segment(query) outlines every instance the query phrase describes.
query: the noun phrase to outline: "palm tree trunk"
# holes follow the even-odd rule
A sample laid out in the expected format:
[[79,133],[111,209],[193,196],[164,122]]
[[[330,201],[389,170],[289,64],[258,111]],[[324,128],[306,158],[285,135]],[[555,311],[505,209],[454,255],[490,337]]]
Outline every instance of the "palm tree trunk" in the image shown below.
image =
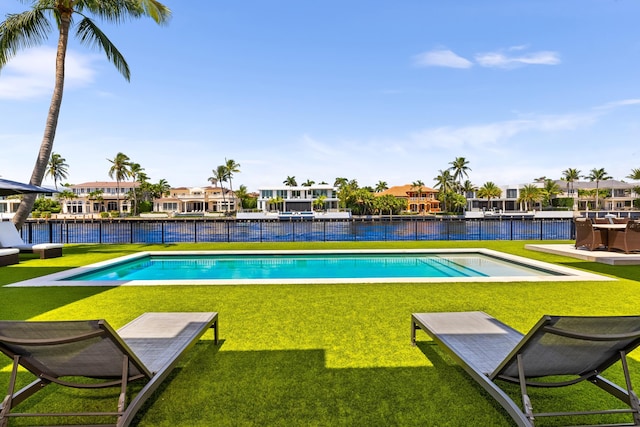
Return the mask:
[[[71,12],[60,14],[60,33],[57,47],[56,60],[55,83],[40,149],[29,184],[41,186],[47,165],[50,158],[55,137],[63,94],[65,73],[65,60],[68,42],[68,35],[71,19]],[[21,203],[13,219],[13,221],[17,228],[21,228],[33,208],[36,198],[36,194],[25,194]]]

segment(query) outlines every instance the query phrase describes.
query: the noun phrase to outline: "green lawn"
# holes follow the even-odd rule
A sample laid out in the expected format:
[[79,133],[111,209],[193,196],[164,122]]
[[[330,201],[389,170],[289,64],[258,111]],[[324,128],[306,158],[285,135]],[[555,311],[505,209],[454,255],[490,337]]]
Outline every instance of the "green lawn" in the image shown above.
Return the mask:
[[[410,345],[410,315],[414,312],[482,310],[525,333],[543,314],[578,315],[620,315],[639,314],[640,266],[610,266],[524,250],[525,242],[355,242],[263,244],[89,245],[68,245],[62,258],[43,260],[23,255],[19,265],[0,268],[0,317],[4,319],[69,319],[106,318],[116,329],[146,311],[218,311],[221,343],[215,347],[210,333],[192,350],[182,364],[139,413],[137,426],[278,426],[463,426],[509,426],[510,418],[465,373],[420,331],[416,348]],[[221,286],[178,286],[103,288],[7,288],[2,285],[143,250],[258,249],[436,248],[483,247],[616,277],[621,280],[596,282],[392,284]],[[536,410],[546,411],[611,405],[611,399],[594,386],[582,385],[562,390],[534,390],[531,394]],[[78,398],[92,393],[50,387],[23,404],[23,410],[67,411],[85,404],[102,408],[115,402],[117,390],[98,393],[105,398]],[[630,359],[631,378],[640,379],[640,352],[636,351]],[[0,373],[0,390],[8,385],[9,369],[9,358]],[[607,376],[622,383],[621,373],[616,365]],[[597,419],[578,418],[571,422],[603,422]],[[10,425],[27,425],[35,420],[22,419]],[[554,420],[541,419],[536,425],[554,425]]]

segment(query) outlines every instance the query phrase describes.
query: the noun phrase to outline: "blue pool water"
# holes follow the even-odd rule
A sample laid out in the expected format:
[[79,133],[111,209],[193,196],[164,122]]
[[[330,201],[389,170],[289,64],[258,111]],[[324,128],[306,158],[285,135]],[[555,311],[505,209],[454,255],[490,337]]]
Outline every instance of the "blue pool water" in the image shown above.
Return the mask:
[[399,278],[490,277],[559,275],[559,273],[506,261],[502,259],[477,253],[363,254],[338,254],[271,254],[213,255],[150,255],[105,267],[89,272],[73,276],[64,280],[87,281],[173,280],[240,279],[302,279]]

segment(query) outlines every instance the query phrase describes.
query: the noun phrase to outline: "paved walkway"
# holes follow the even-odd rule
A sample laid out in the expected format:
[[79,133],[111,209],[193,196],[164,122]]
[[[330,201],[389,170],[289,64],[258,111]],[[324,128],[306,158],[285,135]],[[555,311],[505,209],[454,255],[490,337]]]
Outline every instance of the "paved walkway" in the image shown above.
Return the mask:
[[583,260],[602,263],[612,265],[640,265],[640,253],[627,254],[620,252],[610,252],[606,250],[597,250],[591,251],[584,249],[575,249],[572,244],[528,244],[524,247],[530,250],[566,256]]

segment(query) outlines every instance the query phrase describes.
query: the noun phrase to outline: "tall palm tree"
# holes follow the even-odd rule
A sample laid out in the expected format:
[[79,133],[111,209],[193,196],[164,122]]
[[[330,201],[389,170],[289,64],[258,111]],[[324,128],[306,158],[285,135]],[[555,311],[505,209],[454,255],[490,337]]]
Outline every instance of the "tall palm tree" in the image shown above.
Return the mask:
[[455,186],[455,182],[451,174],[450,170],[438,170],[439,175],[434,178],[436,182],[435,188],[439,191],[438,198],[443,204],[444,211],[447,211],[447,193],[453,190]]
[[[129,176],[133,182],[137,182],[144,183],[148,176],[144,173],[144,168],[142,168],[140,164],[133,162],[129,163]],[[134,203],[134,209],[132,213],[135,215],[139,209],[136,189],[134,184],[133,192],[132,192]]]
[[595,204],[595,210],[599,209],[599,182],[602,181],[612,179],[607,173],[604,168],[597,169],[592,169],[587,177],[591,182],[596,181]]
[[[54,87],[46,122],[43,138],[30,180],[30,184],[41,185],[52,152],[58,121],[64,88],[66,56],[70,29],[74,26],[76,37],[84,44],[101,49],[127,81],[131,80],[129,66],[120,52],[88,15],[93,15],[103,21],[117,24],[128,18],[150,17],[158,24],[167,23],[171,15],[171,11],[157,0],[121,0],[105,1],[83,0],[33,0],[31,9],[21,13],[8,15],[5,21],[0,24],[0,70],[22,49],[40,45],[46,40],[54,25],[57,30],[58,38],[56,58]],[[36,198],[36,194],[26,194],[12,220],[20,228],[33,208]],[[77,23],[73,21],[74,14],[81,18]]]
[[448,170],[453,173],[453,179],[457,182],[458,186],[458,191],[462,192],[461,187],[463,177],[468,178],[468,171],[472,170],[468,167],[468,161],[463,157],[457,157],[455,160],[449,163],[451,166]]
[[51,157],[48,163],[48,167],[46,173],[49,176],[54,180],[55,189],[58,189],[57,185],[58,181],[68,178],[68,170],[67,172],[68,165],[65,158],[63,158],[59,153],[52,152]]
[[240,169],[239,169],[241,165],[233,160],[234,159],[226,159],[225,157],[225,166],[227,173],[227,178],[230,185],[230,191],[233,192],[232,181],[233,175],[236,173],[240,173]]
[[118,152],[113,160],[107,159],[112,165],[108,172],[110,179],[115,177],[117,184],[117,202],[118,212],[121,213],[120,198],[120,182],[127,179],[131,176],[130,167],[130,158],[122,152]]
[[216,169],[212,170],[213,176],[208,178],[208,181],[214,185],[220,184],[220,186],[223,198],[223,204],[225,205],[225,209],[228,210],[228,206],[226,205],[225,190],[221,183],[227,181],[228,177],[228,171],[226,165],[219,165]]
[[375,192],[377,193],[382,192],[388,189],[389,188],[387,182],[381,180],[376,184],[375,188]]
[[283,182],[286,186],[293,187],[297,186],[298,185],[296,180],[295,177],[296,176],[287,176],[287,177]]
[[489,181],[484,184],[480,189],[479,187],[477,194],[479,198],[487,198],[488,202],[488,207],[491,208],[490,200],[493,198],[499,198],[502,194],[502,190],[494,183]]
[[564,181],[567,181],[567,190],[568,194],[570,189],[572,194],[573,193],[574,187],[574,182],[579,180],[581,176],[581,171],[577,169],[573,168],[568,168],[562,172]]

